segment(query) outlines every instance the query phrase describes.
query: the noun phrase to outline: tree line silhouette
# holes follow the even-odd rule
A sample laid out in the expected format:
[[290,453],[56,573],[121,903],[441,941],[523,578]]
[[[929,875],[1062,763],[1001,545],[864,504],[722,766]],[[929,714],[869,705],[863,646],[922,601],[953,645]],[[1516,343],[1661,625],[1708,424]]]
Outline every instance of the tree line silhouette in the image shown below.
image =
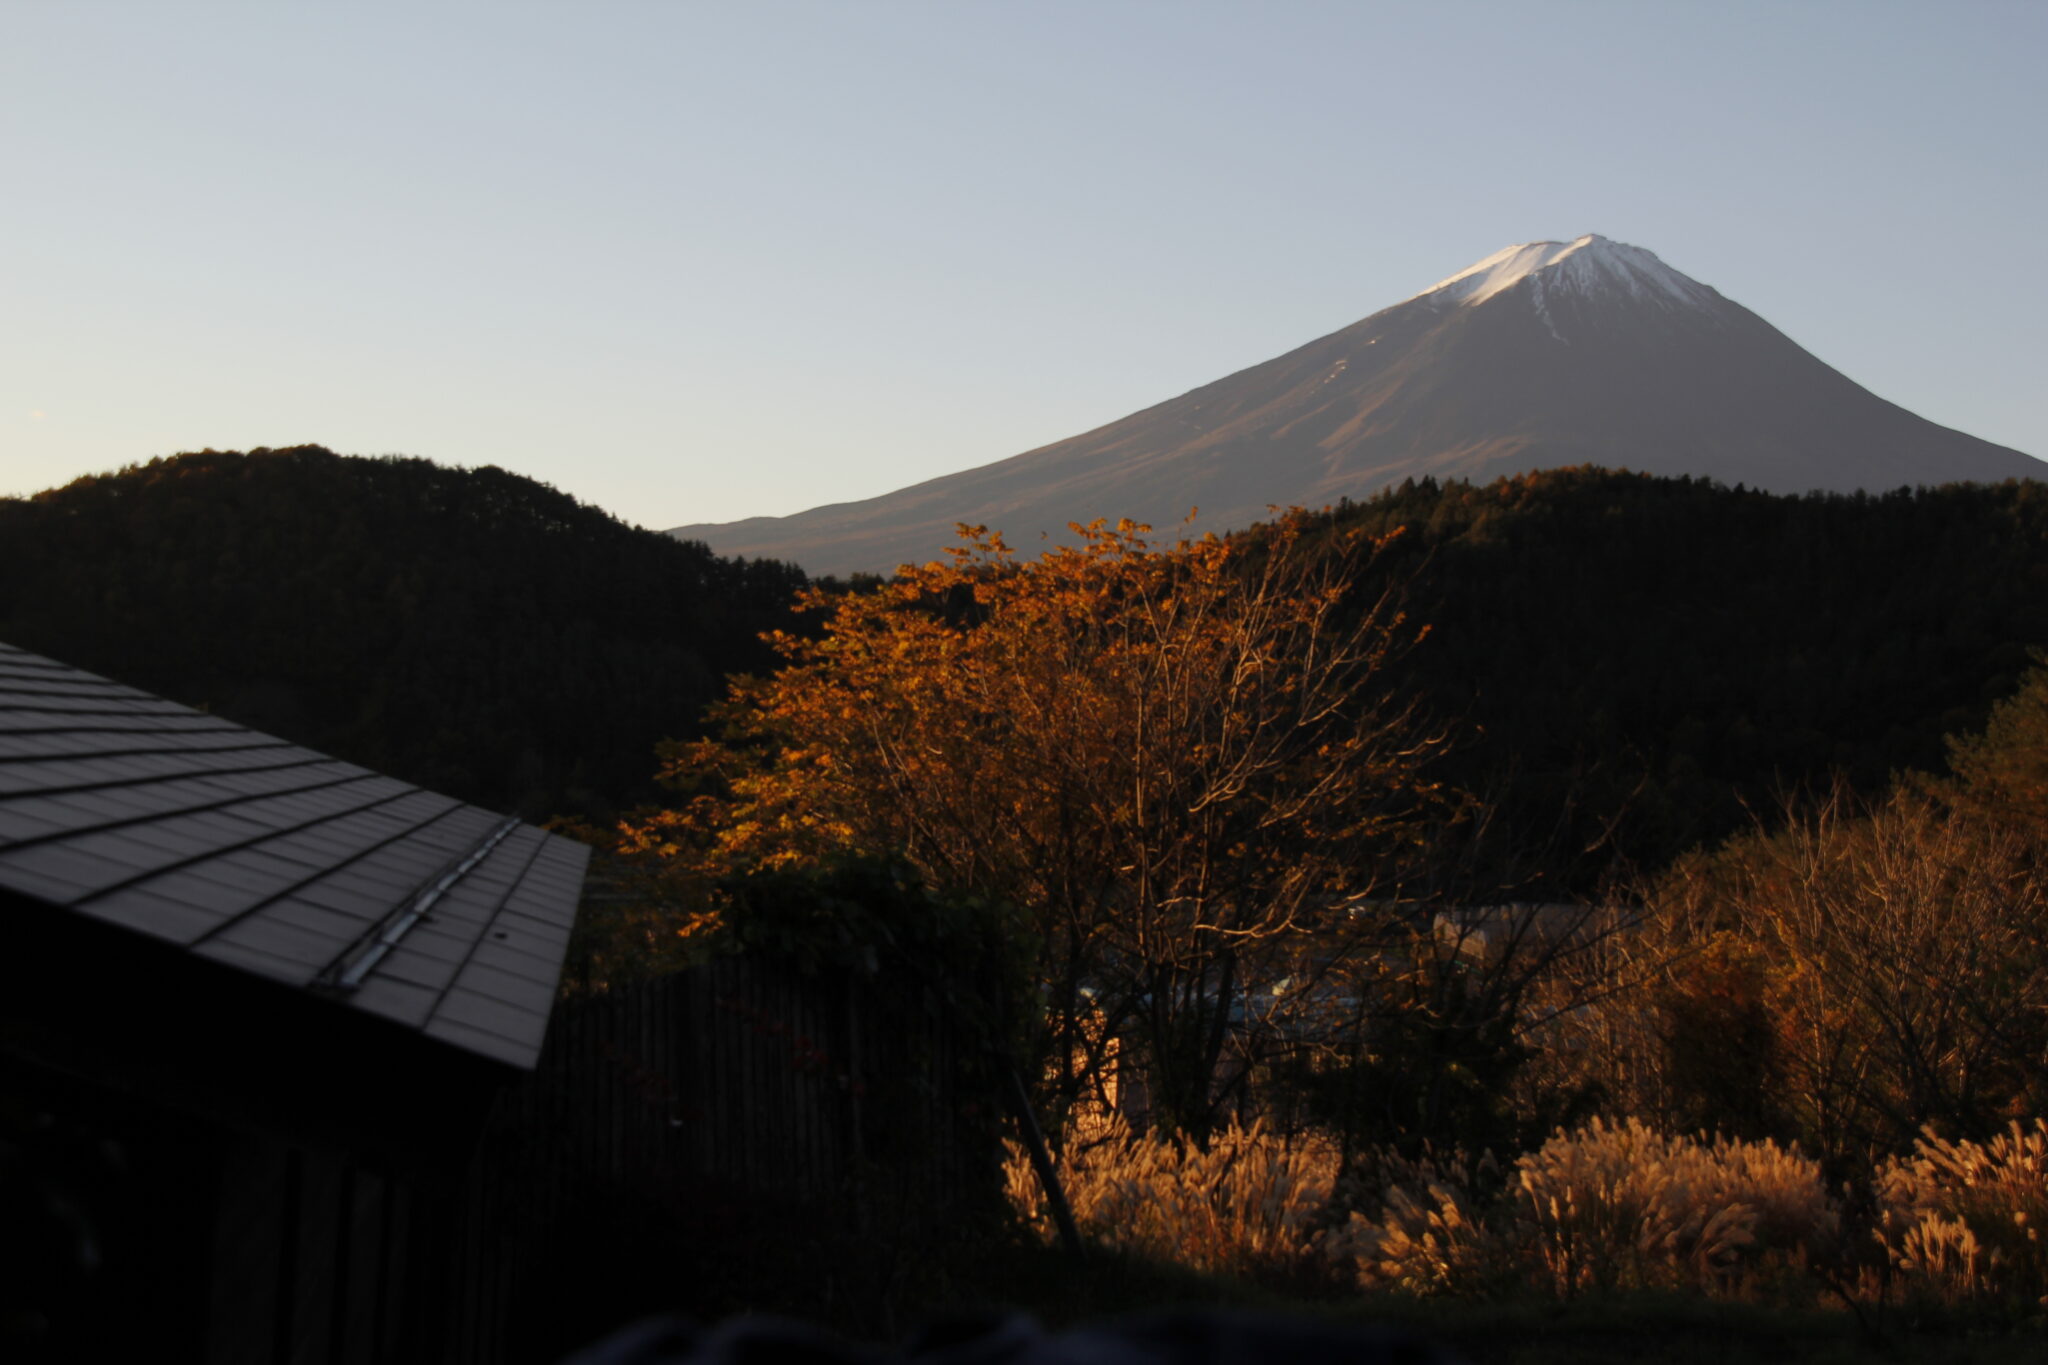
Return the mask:
[[[1431,632],[1400,664],[1415,694],[1457,737],[1436,775],[1487,803],[1495,879],[1533,895],[1592,888],[1619,863],[1645,870],[1745,826],[1785,791],[1845,779],[1875,794],[1895,769],[1938,769],[1945,736],[1978,728],[2048,636],[2048,485],[2032,482],[1789,498],[1695,480],[1575,468],[1475,484],[1420,481],[1324,513],[1330,527],[1380,537],[1406,527],[1362,572],[1361,598],[1401,580],[1409,616]],[[546,486],[496,468],[454,470],[413,458],[350,459],[310,447],[168,457],[0,505],[0,637],[466,798],[534,814],[607,815],[651,798],[658,742],[697,737],[729,674],[766,672],[776,661],[760,632],[788,627],[802,571],[773,561],[740,562],[621,522]]]
[[347,458],[311,446],[240,453],[204,452],[159,459],[23,499],[0,500],[0,638],[466,799],[536,817],[603,811],[651,796],[656,742],[694,732],[704,705],[722,693],[726,674],[763,667],[772,657],[757,636],[779,623],[804,574],[786,564],[717,558],[702,545],[631,527],[544,484],[491,467],[462,471],[411,458]]
[[2036,481],[1790,497],[1721,486],[1709,480],[1566,468],[1478,485],[1419,481],[1331,511],[1333,525],[1377,535],[1407,526],[1375,570],[1410,577],[1408,611],[1433,629],[1411,660],[1416,690],[1463,734],[1438,773],[1493,806],[1493,843],[1522,851],[1494,862],[1531,895],[1591,889],[1622,864],[1644,872],[1750,825],[1790,791],[1827,789],[1838,775],[1863,794],[1880,792],[1896,769],[1940,770],[1945,737],[1981,728],[1992,704],[2016,688],[2034,647],[2048,641],[2048,484]]

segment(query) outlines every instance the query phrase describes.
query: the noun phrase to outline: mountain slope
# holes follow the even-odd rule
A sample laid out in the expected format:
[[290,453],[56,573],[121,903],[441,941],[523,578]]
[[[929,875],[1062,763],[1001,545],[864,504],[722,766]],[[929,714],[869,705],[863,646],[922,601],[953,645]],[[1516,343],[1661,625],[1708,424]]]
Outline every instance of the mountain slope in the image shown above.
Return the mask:
[[1377,536],[1405,526],[1375,570],[1407,583],[1406,610],[1432,629],[1406,663],[1406,680],[1457,738],[1436,776],[1486,798],[1493,838],[1519,858],[1541,848],[1547,872],[1590,891],[1614,856],[1655,869],[1686,848],[1771,820],[1786,793],[1822,791],[1837,773],[1868,794],[1882,791],[1899,769],[1940,770],[1944,735],[1980,730],[1988,703],[2008,692],[2048,636],[2048,480],[1793,497],[1685,480],[1572,468],[1522,475],[1484,485],[1417,481],[1334,511],[1333,524]]
[[788,623],[787,606],[803,575],[783,564],[721,561],[698,547],[624,524],[549,487],[497,468],[449,469],[416,459],[360,459],[307,448],[173,456],[22,499],[0,499],[0,638],[465,799],[538,817],[578,810],[592,813],[651,797],[658,741],[697,733],[704,704],[723,693],[726,673],[763,668],[772,658],[757,633]]
[[[1938,766],[1943,734],[1975,729],[2048,635],[2048,481],[1861,496],[1781,497],[1706,483],[1576,469],[1475,484],[1418,480],[1332,512],[1329,522],[1375,535],[1406,526],[1359,590],[1375,593],[1381,572],[1405,581],[1409,619],[1432,626],[1401,679],[1458,741],[1436,776],[1486,798],[1498,846],[1552,889],[1592,889],[1617,853],[1646,868],[1770,812],[1779,791],[1841,772],[1874,791],[1898,768]],[[180,456],[0,505],[0,636],[442,790],[529,813],[590,812],[652,796],[657,739],[702,733],[701,706],[723,693],[722,673],[774,665],[755,632],[792,623],[786,608],[802,576],[780,564],[722,561],[500,469],[445,470],[421,460],[360,460],[303,450]]]
[[2039,460],[1929,422],[1870,393],[1801,348],[1761,318],[1635,247],[1591,237],[1510,247],[1410,299],[1288,353],[1066,441],[867,500],[817,508],[792,516],[677,528],[672,535],[705,541],[721,553],[783,557],[818,573],[880,571],[937,554],[963,520],[1002,529],[1021,548],[1077,519],[1126,516],[1170,528],[1199,506],[1198,529],[1227,530],[1257,521],[1269,505],[1322,505],[1420,477],[1484,479],[1529,469],[1585,464],[1700,476],[1786,493],[2048,476]]

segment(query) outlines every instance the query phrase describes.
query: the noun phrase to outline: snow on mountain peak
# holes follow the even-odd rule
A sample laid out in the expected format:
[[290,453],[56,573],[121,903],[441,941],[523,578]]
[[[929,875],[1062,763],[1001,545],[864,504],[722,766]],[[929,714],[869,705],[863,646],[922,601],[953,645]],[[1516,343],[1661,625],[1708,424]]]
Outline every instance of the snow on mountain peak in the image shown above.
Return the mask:
[[1429,288],[1417,297],[1440,295],[1445,303],[1471,306],[1482,303],[1533,276],[1540,292],[1547,287],[1597,291],[1616,289],[1662,302],[1696,306],[1712,302],[1711,290],[1666,265],[1650,251],[1589,233],[1570,242],[1542,241],[1509,246]]

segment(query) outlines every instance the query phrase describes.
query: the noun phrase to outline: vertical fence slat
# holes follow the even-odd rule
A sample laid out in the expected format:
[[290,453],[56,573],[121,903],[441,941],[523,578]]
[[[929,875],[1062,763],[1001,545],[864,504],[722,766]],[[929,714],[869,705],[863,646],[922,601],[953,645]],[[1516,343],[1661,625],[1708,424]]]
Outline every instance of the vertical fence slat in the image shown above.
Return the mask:
[[554,1247],[557,1230],[592,1198],[634,1197],[702,1184],[785,1201],[837,1201],[861,1178],[860,1207],[894,1219],[941,1221],[994,1159],[984,1124],[969,1128],[961,1118],[963,1065],[959,1044],[945,1020],[894,1009],[862,981],[800,975],[791,965],[732,957],[661,980],[559,1004],[536,1072],[501,1096],[476,1164],[461,1183],[447,1251],[449,1360],[500,1360],[517,1344],[507,1325],[525,1295],[546,1292],[531,1281]]

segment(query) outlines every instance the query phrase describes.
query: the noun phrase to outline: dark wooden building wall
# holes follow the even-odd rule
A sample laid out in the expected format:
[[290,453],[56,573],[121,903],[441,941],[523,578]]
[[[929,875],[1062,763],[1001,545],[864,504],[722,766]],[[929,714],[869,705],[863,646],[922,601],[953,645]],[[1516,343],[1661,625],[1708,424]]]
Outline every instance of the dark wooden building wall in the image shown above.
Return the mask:
[[365,1365],[406,1358],[408,1346],[432,1335],[431,1286],[416,1277],[423,1258],[415,1244],[417,1191],[411,1182],[364,1166],[342,1153],[237,1135],[228,1138],[222,1157],[213,1245],[206,1359],[225,1365],[266,1365],[271,1362],[332,1362],[336,1365]]
[[678,1170],[792,1198],[838,1197],[857,1168],[896,1178],[900,1159],[915,1155],[923,1161],[919,1193],[941,1198],[966,1175],[962,1157],[971,1132],[972,1097],[960,1088],[981,1060],[964,1054],[947,1020],[931,1017],[903,1018],[864,981],[804,974],[775,962],[733,957],[616,993],[565,1002],[558,1009],[540,1066],[532,1078],[502,1099],[493,1130],[522,1133],[583,1174],[635,1184]]
[[[576,1255],[574,1239],[590,1236],[588,1210],[626,1200],[652,1205],[685,1236],[694,1209],[709,1200],[781,1218],[792,1209],[895,1239],[958,1219],[996,1198],[998,1149],[984,1059],[965,1047],[945,1018],[913,1011],[865,981],[807,975],[774,961],[729,957],[678,975],[559,1005],[538,1070],[501,1096],[469,1174],[457,1259],[455,1361],[521,1360],[520,1348],[579,1318],[575,1303],[551,1316],[549,1266]],[[507,1328],[523,1320],[530,1329],[509,1340]]]
[[[202,1359],[232,1365],[376,1365],[411,1361],[455,1365],[554,1360],[660,1302],[604,1294],[604,1275],[636,1273],[614,1215],[627,1210],[645,1244],[761,1227],[853,1227],[874,1247],[893,1246],[996,1195],[996,1138],[980,1062],[942,1019],[857,979],[806,975],[781,964],[735,958],[610,994],[561,1002],[537,1070],[500,1088],[480,1129],[451,1142],[448,1113],[409,1099],[387,1108],[419,1116],[419,1151],[388,1142],[374,1149],[306,1124],[287,1132],[236,1115],[183,1112],[172,1097],[108,1088],[87,1073],[9,1062],[0,1068],[3,1097],[75,1124],[78,1150],[118,1146],[122,1164],[100,1190],[72,1190],[99,1211],[109,1262],[36,1359]],[[339,1103],[374,1106],[391,1077],[369,1063],[329,1073]]]

